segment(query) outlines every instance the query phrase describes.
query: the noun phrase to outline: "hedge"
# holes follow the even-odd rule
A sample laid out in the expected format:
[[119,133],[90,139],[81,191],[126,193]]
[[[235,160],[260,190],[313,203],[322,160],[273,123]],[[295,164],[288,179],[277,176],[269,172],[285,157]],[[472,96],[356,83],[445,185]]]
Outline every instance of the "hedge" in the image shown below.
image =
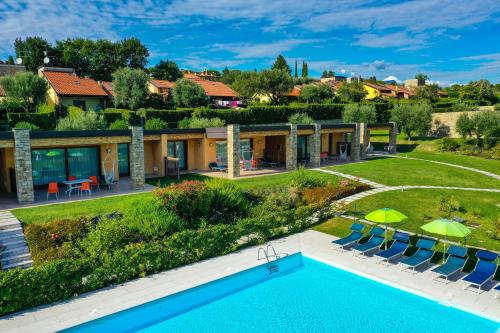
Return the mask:
[[20,113],[24,112],[24,108],[23,104],[17,101],[7,99],[5,100],[0,101],[0,120],[8,119],[7,118],[7,114],[12,112],[16,113]]
[[17,123],[22,122],[27,122],[37,126],[42,130],[53,130],[57,124],[55,112],[49,113],[7,113],[7,119],[10,127],[14,128]]

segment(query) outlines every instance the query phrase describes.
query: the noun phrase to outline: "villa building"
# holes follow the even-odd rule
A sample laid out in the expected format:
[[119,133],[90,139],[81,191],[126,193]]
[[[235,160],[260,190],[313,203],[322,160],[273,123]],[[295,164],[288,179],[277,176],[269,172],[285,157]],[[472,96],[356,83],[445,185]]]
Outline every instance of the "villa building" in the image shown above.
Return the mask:
[[159,94],[167,98],[170,94],[171,88],[175,87],[175,83],[165,80],[164,80],[153,79],[148,82],[148,89],[150,93]]
[[64,182],[70,175],[80,179],[105,173],[105,162],[112,166],[116,181],[123,177],[129,177],[130,183],[133,189],[141,189],[144,185],[146,177],[160,177],[167,174],[170,158],[175,158],[179,169],[187,171],[208,171],[211,163],[227,166],[227,178],[239,177],[242,166],[242,160],[247,159],[280,165],[285,169],[295,169],[298,163],[306,163],[311,166],[320,166],[322,156],[336,156],[353,160],[358,160],[364,156],[364,152],[369,143],[369,131],[373,129],[385,129],[390,131],[391,144],[395,146],[397,129],[393,123],[372,125],[364,124],[266,125],[252,126],[229,125],[223,128],[144,130],[140,127],[133,127],[128,130],[73,131],[41,131],[31,132],[25,129],[15,129],[11,132],[0,132],[0,193],[16,193],[19,203],[33,202],[35,189],[46,189],[49,182]]
[[226,106],[237,106],[238,103],[236,99],[238,94],[228,86],[222,82],[216,81],[207,80],[203,78],[196,74],[185,73],[184,78],[189,80],[201,86],[212,103],[217,105]]
[[76,106],[86,110],[100,110],[106,107],[109,96],[107,92],[100,86],[98,82],[90,78],[81,78],[77,76],[73,69],[69,68],[43,67],[38,70],[39,76],[45,78],[49,86],[47,93],[47,100],[59,107],[64,106]]

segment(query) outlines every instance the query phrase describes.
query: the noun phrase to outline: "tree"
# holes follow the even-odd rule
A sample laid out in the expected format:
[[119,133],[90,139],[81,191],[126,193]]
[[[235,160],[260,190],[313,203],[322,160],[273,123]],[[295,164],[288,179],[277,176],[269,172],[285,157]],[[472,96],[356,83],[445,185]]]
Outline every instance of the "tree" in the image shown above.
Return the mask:
[[428,75],[420,73],[415,75],[415,79],[417,79],[419,83],[419,85],[424,85],[426,81],[430,80],[429,79]]
[[293,80],[288,70],[284,69],[274,69],[272,70],[265,70],[259,73],[259,91],[269,97],[270,102],[275,105],[285,103],[285,98],[290,91],[293,87]]
[[8,60],[7,59],[6,64],[10,65],[14,65],[15,64],[14,59],[11,55],[9,55]]
[[58,124],[57,122],[56,130],[60,131],[71,130],[97,130],[106,128],[106,122],[104,116],[92,111],[84,111],[77,107],[70,106],[68,109],[68,115],[64,118],[59,119]]
[[7,97],[22,100],[26,111],[34,111],[37,105],[45,101],[46,94],[48,87],[45,80],[32,72],[18,72],[13,76],[6,76],[0,79],[0,83]]
[[144,69],[148,61],[149,51],[146,46],[144,46],[138,38],[127,38],[117,42],[117,46],[119,53],[120,64],[127,67],[137,69]]
[[365,81],[376,84],[377,83],[377,79],[376,76],[371,76]]
[[485,137],[495,137],[500,135],[500,117],[497,112],[487,111],[481,111],[473,114],[471,118],[473,125],[472,132],[476,137],[479,140]]
[[325,69],[322,73],[321,78],[328,78],[328,71]]
[[349,83],[344,82],[337,91],[337,93],[342,100],[348,102],[359,102],[367,95],[367,91],[364,88],[362,83],[358,81],[353,81]]
[[328,72],[328,76],[327,77],[333,78],[335,76],[333,70],[329,70]]
[[23,59],[23,64],[27,70],[32,72],[37,73],[39,67],[45,66],[43,60],[47,55],[43,52],[51,53],[52,49],[51,45],[44,39],[40,37],[27,37],[23,40],[22,38],[17,38],[14,43],[14,48],[16,53],[16,57]]
[[478,101],[479,99],[479,91],[478,87],[471,85],[465,85],[461,87],[460,91],[459,96],[461,100],[469,100]]
[[343,121],[349,123],[375,123],[377,119],[376,111],[374,105],[360,104],[348,104],[344,107],[344,111],[342,115]]
[[331,88],[328,84],[306,84],[302,89],[300,93],[299,100],[309,103],[321,103],[326,99],[333,98],[333,92]]
[[460,115],[456,122],[456,127],[457,131],[464,139],[472,135],[472,131],[474,127],[474,123],[467,113],[463,111]]
[[405,133],[408,139],[411,140],[414,133],[425,135],[431,127],[432,119],[432,107],[426,103],[414,104],[406,103],[402,103],[394,106],[394,107],[391,111],[391,119],[397,123],[400,130]]
[[226,66],[226,69],[222,71],[221,81],[226,84],[231,86],[236,79],[242,72],[241,70],[228,70]]
[[302,68],[302,72],[301,74],[303,78],[307,78],[308,76],[308,65],[307,63],[303,61]]
[[175,62],[167,60],[165,61],[161,60],[161,61],[149,70],[153,77],[160,80],[165,80],[173,82],[182,77],[182,73]]
[[296,79],[298,76],[298,67],[297,60],[295,60],[294,76]]
[[221,76],[221,74],[218,70],[212,69],[207,69],[205,72],[206,74],[216,76]]
[[195,107],[204,106],[208,105],[209,100],[203,88],[199,85],[189,80],[185,79],[179,79],[176,84],[172,91],[174,103],[177,107]]
[[283,55],[278,55],[271,69],[276,70],[285,70],[287,71],[290,76],[292,72],[291,69]]
[[417,99],[430,101],[431,103],[436,102],[439,98],[439,86],[435,84],[430,84],[432,85],[428,85],[417,87],[415,96]]
[[138,109],[142,104],[148,94],[147,83],[149,79],[148,75],[143,70],[139,69],[122,68],[113,73],[113,88],[116,94],[114,98],[115,104],[118,106],[122,106],[134,110]]
[[239,74],[230,86],[234,90],[238,93],[239,98],[244,101],[247,105],[251,103],[256,95],[259,91],[259,74],[255,72],[251,71],[246,71],[244,72],[239,72]]
[[309,125],[314,123],[314,119],[309,116],[308,114],[304,113],[295,113],[289,117],[288,120],[289,123],[299,125]]
[[497,97],[495,96],[494,87],[488,80],[482,79],[481,80],[475,81],[470,82],[469,85],[475,87],[475,88],[477,92],[478,102],[483,101],[490,103],[488,104],[494,103],[497,101]]
[[181,128],[206,128],[223,127],[225,126],[225,122],[219,118],[217,117],[213,118],[209,118],[197,117],[194,116],[190,118],[185,118],[180,121],[179,120],[178,127]]

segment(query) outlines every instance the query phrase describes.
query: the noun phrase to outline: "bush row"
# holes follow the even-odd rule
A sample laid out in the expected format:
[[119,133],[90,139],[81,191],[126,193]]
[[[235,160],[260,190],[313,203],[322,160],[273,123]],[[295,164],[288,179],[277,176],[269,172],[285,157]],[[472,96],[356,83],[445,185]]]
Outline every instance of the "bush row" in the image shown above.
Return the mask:
[[54,111],[49,113],[7,113],[7,119],[8,123],[11,128],[14,128],[16,124],[20,122],[24,122],[29,123],[36,126],[42,130],[52,130],[55,128],[57,119]]

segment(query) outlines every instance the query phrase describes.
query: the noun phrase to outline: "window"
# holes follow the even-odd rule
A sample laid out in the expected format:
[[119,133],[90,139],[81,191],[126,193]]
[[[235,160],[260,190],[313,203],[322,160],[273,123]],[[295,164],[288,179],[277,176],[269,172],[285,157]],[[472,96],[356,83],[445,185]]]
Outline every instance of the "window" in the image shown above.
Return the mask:
[[118,157],[119,175],[129,175],[130,171],[129,170],[129,147],[127,143],[121,143],[119,144],[118,145]]
[[[220,141],[216,142],[216,162],[220,165],[227,165],[227,141]],[[242,139],[244,140],[240,140],[240,156],[246,155],[247,153],[252,151],[252,140],[250,139]]]
[[186,155],[186,141],[169,141],[167,144],[167,155],[170,157],[174,157],[179,159],[179,169],[184,170],[186,170],[187,166]]
[[86,101],[78,100],[73,100],[73,106],[81,108],[82,110],[86,110]]
[[306,136],[298,136],[297,141],[297,159],[300,160],[307,159],[309,158],[308,145],[308,137]]

